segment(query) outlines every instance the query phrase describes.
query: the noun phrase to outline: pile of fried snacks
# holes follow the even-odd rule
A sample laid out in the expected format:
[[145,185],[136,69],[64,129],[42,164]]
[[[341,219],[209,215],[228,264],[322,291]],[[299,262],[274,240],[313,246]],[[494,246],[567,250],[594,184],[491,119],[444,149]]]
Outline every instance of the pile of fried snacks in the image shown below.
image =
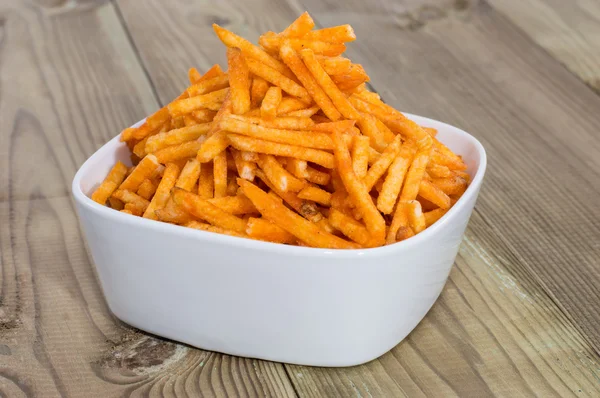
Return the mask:
[[127,214],[233,236],[286,244],[323,248],[349,249],[380,246],[401,241],[421,232],[441,218],[465,191],[470,180],[463,160],[435,138],[436,130],[420,126],[384,102],[366,87],[369,78],[362,66],[340,55],[356,37],[351,26],[345,25],[315,30],[312,18],[305,12],[281,33],[268,32],[261,36],[258,46],[215,24],[214,30],[227,49],[228,70],[224,71],[216,64],[202,75],[193,67],[189,72],[190,86],[176,99],[147,118],[141,126],[124,130],[120,138],[130,148],[133,168],[118,162],[92,196],[94,201]]

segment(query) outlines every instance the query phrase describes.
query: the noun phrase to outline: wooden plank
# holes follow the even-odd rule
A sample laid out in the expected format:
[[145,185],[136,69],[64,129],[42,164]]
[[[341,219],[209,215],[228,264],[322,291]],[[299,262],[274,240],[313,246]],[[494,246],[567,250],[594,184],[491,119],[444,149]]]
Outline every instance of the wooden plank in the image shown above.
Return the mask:
[[489,4],[502,13],[523,30],[538,44],[547,50],[558,60],[600,94],[600,18],[600,0],[576,0],[567,2],[559,0],[533,0],[529,1],[509,0],[488,0]]
[[69,192],[72,178],[79,165],[101,145],[120,131],[158,107],[156,98],[111,2],[1,2],[0,5],[0,120],[0,396],[105,396],[224,395],[294,396],[294,392],[284,368],[280,365],[213,354],[140,333],[116,320],[107,307],[85,248]]

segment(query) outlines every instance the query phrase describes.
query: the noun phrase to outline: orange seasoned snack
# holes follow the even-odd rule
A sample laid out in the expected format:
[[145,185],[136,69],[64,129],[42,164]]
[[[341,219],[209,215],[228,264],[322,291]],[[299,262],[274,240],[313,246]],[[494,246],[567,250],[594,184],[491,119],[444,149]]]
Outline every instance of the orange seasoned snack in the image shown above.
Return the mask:
[[121,138],[131,150],[134,166],[129,169],[119,161],[92,195],[93,200],[123,213],[216,233],[283,244],[323,248],[346,249],[377,247],[410,238],[432,225],[450,209],[467,189],[470,179],[462,158],[436,139],[437,130],[418,125],[382,100],[365,85],[370,79],[362,66],[341,55],[356,37],[350,24],[314,30],[314,20],[305,12],[281,33],[268,32],[261,36],[258,46],[217,25],[213,25],[216,34],[226,47],[228,71],[215,65],[203,75],[193,67],[189,72],[190,84],[179,97],[147,118],[141,126],[123,130]]

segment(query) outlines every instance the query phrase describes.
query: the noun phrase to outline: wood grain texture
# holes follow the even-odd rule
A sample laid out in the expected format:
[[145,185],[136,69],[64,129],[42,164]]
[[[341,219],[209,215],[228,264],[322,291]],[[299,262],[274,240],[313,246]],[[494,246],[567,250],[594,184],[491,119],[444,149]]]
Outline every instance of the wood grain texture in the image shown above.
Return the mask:
[[600,0],[576,0],[567,2],[559,0],[533,0],[529,1],[509,0],[488,0],[489,4],[502,13],[530,36],[535,42],[548,51],[559,61],[600,94]]
[[294,391],[282,365],[207,353],[138,332],[115,319],[106,306],[99,284],[87,254],[70,195],[70,183],[78,166],[98,148],[121,130],[157,108],[157,100],[111,2],[0,2],[0,373],[0,396],[78,397],[149,396],[223,396],[295,396]]

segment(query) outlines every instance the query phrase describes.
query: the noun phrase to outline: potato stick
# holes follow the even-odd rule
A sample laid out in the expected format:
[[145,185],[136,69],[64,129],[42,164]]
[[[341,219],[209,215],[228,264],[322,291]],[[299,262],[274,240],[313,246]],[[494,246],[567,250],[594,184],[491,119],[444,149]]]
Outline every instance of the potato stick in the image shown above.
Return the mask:
[[182,169],[180,174],[175,184],[175,188],[176,187],[184,189],[188,191],[192,191],[199,178],[201,165],[196,159],[189,159],[185,165]]
[[258,43],[269,52],[273,53],[277,53],[284,44],[289,46],[293,49],[297,51],[308,48],[313,50],[315,54],[318,54],[328,56],[337,56],[343,53],[347,49],[344,43],[332,43],[324,41],[309,40],[302,38],[286,38],[272,33],[268,33],[261,36]]
[[426,212],[423,213],[423,214],[425,221],[426,227],[428,227],[432,225],[442,217],[448,210],[449,209],[445,209],[439,208]]
[[309,130],[316,126],[313,120],[308,117],[278,117],[271,120],[265,120],[259,117],[251,117],[234,115],[230,115],[228,118],[259,125],[263,127],[272,128],[291,130]]
[[278,188],[279,191],[288,192],[299,192],[305,185],[305,183],[295,177],[281,166],[281,164],[276,160],[274,156],[261,154],[259,158],[258,164],[261,168],[271,183]]
[[281,202],[282,204],[283,200],[275,191],[271,190],[269,190],[268,195],[276,199],[280,202]]
[[228,175],[227,185],[227,189],[226,190],[227,196],[235,196],[238,192],[239,186],[237,183],[237,177],[235,174],[232,174]]
[[243,160],[251,162],[256,162],[258,161],[259,155],[258,154],[254,152],[244,151],[240,151],[240,155],[241,154]]
[[436,164],[430,161],[427,166],[426,171],[432,178],[450,178],[454,175],[452,171],[446,166]]
[[153,153],[161,149],[171,146],[194,140],[205,134],[207,134],[213,124],[209,122],[171,130],[169,132],[165,132],[149,137],[145,145],[145,151],[148,153]]
[[356,96],[366,101],[371,103],[376,104],[382,103],[380,96],[376,93],[368,91],[366,91],[366,90],[356,94]]
[[419,149],[414,158],[406,175],[406,177],[400,196],[400,200],[404,202],[415,200],[419,192],[420,183],[423,178],[427,164],[429,161],[431,150],[431,139],[428,135],[429,141],[429,145]]
[[385,150],[377,160],[371,167],[368,171],[366,176],[363,181],[368,191],[370,191],[380,178],[387,170],[396,157],[399,151],[401,143],[401,137],[397,136],[395,140],[390,144],[389,144]]
[[228,47],[236,47],[240,49],[244,55],[258,61],[263,64],[275,70],[281,74],[291,74],[285,65],[268,54],[268,53],[239,36],[213,23],[213,28],[221,41]]
[[313,20],[308,13],[305,11],[291,24],[283,31],[280,35],[284,37],[301,37],[310,31],[314,28],[315,24]]
[[251,83],[249,71],[246,60],[239,48],[233,47],[229,47],[227,50],[227,55],[229,71],[229,82],[231,89],[232,113],[237,114],[243,114],[250,110],[250,93]]
[[356,121],[352,120],[340,120],[342,121],[329,122],[319,123],[315,125],[314,130],[319,131],[330,133],[337,131],[345,133],[349,131],[355,125]]
[[307,118],[312,116],[317,113],[320,109],[317,105],[312,107],[298,110],[283,114],[282,116],[287,117],[292,117]]
[[230,76],[227,74],[223,74],[213,78],[201,81],[201,82],[194,84],[187,88],[187,92],[189,95],[189,97],[206,94],[214,91],[219,90],[226,88],[230,86],[230,79],[235,78]]
[[335,26],[311,31],[302,36],[303,39],[309,40],[324,41],[332,43],[339,43],[350,42],[356,40],[356,36],[352,27],[348,23],[343,25]]
[[409,205],[405,202],[398,202],[396,206],[392,220],[387,233],[386,240],[386,244],[392,244],[397,241],[397,237],[398,231],[402,228],[409,227],[408,214],[407,210]]
[[136,192],[140,185],[144,180],[152,175],[158,167],[159,163],[155,155],[146,155],[140,162],[131,173],[121,184],[118,189],[124,190],[128,190],[132,192]]
[[181,225],[191,221],[196,218],[194,217],[175,204],[171,197],[169,198],[164,208],[155,210],[155,213],[159,221],[167,222],[176,224]]
[[119,211],[125,214],[133,215],[133,212],[131,210],[127,209],[122,209]]
[[376,118],[375,119],[377,127],[382,134],[383,134],[384,140],[388,144],[393,141],[396,135],[396,134],[389,129],[382,121]]
[[363,246],[368,246],[370,242],[371,237],[365,226],[353,218],[334,208],[331,208],[328,219],[331,226],[339,231],[353,241]]
[[259,77],[255,76],[252,81],[251,92],[251,107],[254,108],[259,107],[263,100],[269,87],[269,83],[265,80]]
[[127,190],[122,190],[118,189],[112,194],[115,198],[120,200],[126,204],[132,203],[137,209],[146,209],[150,203],[149,201],[138,195],[134,193]]
[[252,217],[248,219],[246,230],[247,235],[255,239],[277,243],[292,244],[296,242],[295,236],[273,223],[265,219]]
[[264,64],[253,59],[247,59],[247,64],[250,71],[255,75],[260,77],[274,85],[279,87],[284,91],[293,96],[300,98],[303,102],[310,103],[311,99],[305,88],[276,70]]
[[127,167],[121,162],[117,161],[104,180],[93,193],[91,199],[100,204],[104,205],[108,199],[112,194],[123,182],[128,171]]
[[330,179],[330,175],[327,173],[318,170],[312,167],[308,166],[307,166],[306,170],[307,176],[307,180],[315,184],[320,185],[326,185],[329,183]]
[[186,227],[204,231],[216,233],[226,235],[243,238],[250,238],[246,234],[240,233],[235,231],[220,227],[196,221],[190,221],[184,225]]
[[293,111],[306,109],[307,106],[305,102],[293,97],[283,97],[277,111],[277,115],[282,115]]
[[377,207],[382,213],[387,214],[391,213],[398,199],[404,179],[411,163],[414,153],[414,148],[406,142],[400,149],[398,154],[389,168],[387,175],[384,180],[377,200]]
[[461,157],[453,152],[446,146],[438,140],[434,138],[433,141],[433,145],[437,152],[442,154],[451,159],[453,163],[460,166],[455,168],[462,170],[467,168],[463,161]]
[[138,202],[134,202],[130,203],[126,203],[123,210],[127,211],[131,214],[135,216],[142,216],[143,212],[145,211],[146,205],[142,203]]
[[246,196],[251,200],[263,216],[265,218],[279,226],[310,246],[317,247],[343,249],[358,248],[355,244],[344,240],[326,232],[315,224],[303,218],[287,208],[281,203],[274,199],[255,185],[240,178],[238,182]]
[[194,194],[178,188],[173,188],[173,199],[175,203],[189,213],[196,217],[206,221],[213,225],[240,233],[245,233],[246,222],[242,219],[226,212],[218,207]]
[[453,176],[449,178],[433,178],[431,182],[435,186],[447,195],[451,195],[462,194],[466,188],[467,184],[465,180],[461,177],[457,176]]
[[180,128],[185,127],[184,119],[183,115],[172,118],[172,122],[171,127],[175,129],[179,129]]
[[207,108],[211,104],[223,102],[229,92],[230,88],[226,88],[214,91],[207,94],[199,95],[192,97],[174,101],[168,105],[168,110],[172,117],[176,117],[191,113],[191,112],[201,108]]
[[241,152],[234,148],[230,148],[234,161],[237,172],[240,177],[248,180],[253,181],[255,176],[256,164],[251,161],[247,161],[243,159]]
[[222,131],[218,131],[201,144],[197,151],[196,156],[197,160],[202,163],[206,163],[212,160],[229,146],[229,142],[226,134]]
[[188,76],[190,83],[190,84],[194,84],[202,77],[198,70],[195,68],[193,67],[188,70]]
[[300,55],[306,66],[321,87],[329,97],[339,112],[347,119],[358,120],[361,116],[356,110],[323,69],[317,60],[314,53],[311,49],[305,49],[300,51]]
[[147,200],[150,200],[154,194],[156,190],[157,186],[149,179],[145,179],[139,187],[137,191],[137,194],[143,198]]
[[268,128],[234,119],[230,118],[220,122],[221,129],[230,132],[275,142],[294,145],[311,148],[322,149],[332,149],[333,145],[330,136],[325,133],[310,131],[300,131],[276,129]]
[[199,83],[205,80],[213,79],[214,78],[222,75],[225,74],[222,70],[219,64],[214,64],[196,83]]
[[274,119],[277,114],[277,110],[281,102],[282,96],[282,92],[280,87],[273,86],[269,88],[263,100],[260,108],[261,110],[261,117],[266,120],[270,120]]
[[356,177],[352,168],[352,163],[349,151],[343,138],[343,134],[335,131],[332,135],[334,143],[334,152],[337,169],[345,187],[360,213],[372,238],[373,245],[382,245],[385,241],[385,236],[386,228],[385,221],[377,209],[369,194],[369,190],[361,180]]
[[123,129],[120,136],[120,141],[123,142],[132,142],[134,132],[138,129],[134,127],[129,127],[124,129]]
[[315,102],[323,111],[328,118],[334,121],[338,120],[341,116],[340,112],[335,107],[333,103],[308,69],[296,51],[288,45],[281,46],[280,54],[281,58],[301,82],[311,97]]
[[292,157],[309,161],[330,169],[334,167],[334,159],[332,154],[324,151],[315,149],[302,147],[294,145],[288,145],[257,139],[236,134],[229,134],[228,138],[232,146],[238,150],[255,152],[279,156]]
[[307,186],[298,193],[298,197],[301,199],[311,200],[318,203],[328,207],[331,206],[331,193],[330,193],[319,188],[314,186]]
[[300,179],[304,179],[308,177],[307,166],[307,162],[304,160],[293,158],[287,158],[287,161],[285,167],[288,171],[296,177]]
[[252,117],[260,117],[260,108],[255,108],[244,114],[243,116]]
[[420,182],[418,195],[423,198],[435,204],[443,209],[448,209],[451,205],[451,201],[450,197],[439,188],[435,185],[428,181],[424,179]]
[[431,155],[431,161],[437,164],[443,165],[454,171],[463,171],[467,169],[466,165],[460,158],[456,158],[448,156],[446,154],[439,151],[438,148],[435,148]]
[[363,113],[358,121],[357,120],[359,126],[362,133],[370,138],[370,145],[375,149],[380,152],[384,151],[388,144],[385,139],[383,133],[378,129],[375,117],[369,114]]
[[421,204],[416,200],[411,200],[407,202],[407,213],[409,224],[415,234],[422,232],[426,227],[426,222],[422,211]]
[[211,122],[214,118],[217,112],[207,109],[200,109],[195,111],[191,112],[191,116],[197,121],[201,123]]
[[453,173],[457,176],[461,177],[467,184],[467,186],[471,179],[471,177],[466,171],[454,170],[453,169]]
[[180,173],[180,168],[173,163],[167,163],[164,174],[148,207],[145,211],[143,215],[144,218],[148,218],[156,220],[158,219],[154,211],[164,208],[170,197],[171,190],[174,186]]
[[190,115],[185,115],[184,117],[184,121],[185,127],[188,127],[199,124],[199,122],[194,118]]
[[124,207],[124,203],[120,200],[111,196],[111,197],[108,198],[108,204],[110,208],[117,210],[122,210]]
[[437,129],[428,127],[422,127],[430,136],[435,137],[437,136]]
[[353,167],[354,172],[358,178],[362,179],[366,176],[368,167],[368,160],[369,158],[368,151],[370,143],[370,139],[368,136],[364,136],[355,136],[353,139],[353,143],[351,152]]
[[351,72],[352,62],[348,59],[340,56],[334,57],[321,56],[317,56],[317,59],[325,71],[329,75],[341,75],[346,74]]
[[200,173],[198,189],[198,195],[203,199],[209,199],[214,197],[214,181],[213,166],[212,162],[208,163],[201,164],[201,168]]
[[371,147],[369,147],[368,150],[368,162],[370,166],[371,166],[377,162],[381,156],[381,153],[380,153]]
[[133,132],[133,138],[141,140],[147,136],[160,129],[170,118],[169,112],[167,108],[163,107],[153,114],[147,118],[144,124],[138,128]]
[[145,146],[147,142],[150,137],[148,136],[147,136],[136,144],[133,148],[132,150],[133,154],[137,156],[139,159],[143,158],[147,153],[145,149]]
[[342,74],[338,74],[331,76],[332,80],[339,85],[346,83],[352,83],[356,86],[362,83],[370,80],[370,79],[363,67],[359,64],[352,64],[349,72]]
[[201,147],[202,143],[198,141],[194,140],[195,141],[190,141],[180,144],[167,147],[154,152],[154,154],[159,162],[163,164],[189,158],[195,156]]
[[217,198],[227,196],[227,164],[226,153],[227,152],[223,151],[216,155],[213,161],[214,188],[214,197]]
[[258,213],[258,211],[251,201],[243,194],[240,194],[235,196],[229,196],[218,198],[208,199],[208,203],[209,202],[218,207],[224,211],[230,214],[237,215],[254,214]]

